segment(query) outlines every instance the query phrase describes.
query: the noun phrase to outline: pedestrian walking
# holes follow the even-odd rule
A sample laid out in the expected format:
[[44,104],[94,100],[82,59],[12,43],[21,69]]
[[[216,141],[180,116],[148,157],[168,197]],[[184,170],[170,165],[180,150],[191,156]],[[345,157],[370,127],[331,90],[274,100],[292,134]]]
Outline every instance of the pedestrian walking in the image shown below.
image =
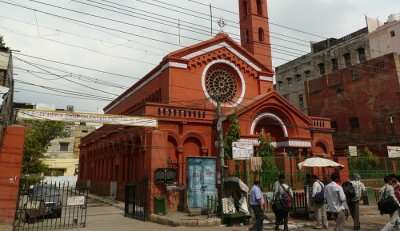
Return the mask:
[[260,183],[259,180],[255,180],[250,192],[250,204],[255,216],[256,221],[253,225],[249,230],[252,231],[261,231],[263,230],[264,210],[263,212],[264,198],[260,187]]
[[391,175],[384,178],[385,184],[381,189],[380,198],[378,204],[381,214],[389,214],[390,218],[389,222],[383,227],[381,231],[389,231],[398,230],[400,227],[399,207],[400,205],[399,201],[400,193],[400,185],[398,179],[395,175]]
[[314,212],[316,220],[316,224],[315,229],[328,229],[328,223],[326,210],[325,203],[325,197],[324,192],[325,186],[321,180],[315,175],[312,176],[314,182],[312,188],[312,205],[314,209]]
[[363,194],[366,190],[365,185],[361,182],[361,178],[359,174],[353,174],[353,175],[350,182],[352,184],[355,193],[353,198],[347,198],[347,202],[349,207],[350,213],[352,217],[354,224],[353,228],[355,229],[353,230],[360,230],[360,212],[359,205],[361,198]]
[[280,174],[277,181],[274,183],[273,190],[274,194],[273,195],[273,201],[272,208],[276,218],[275,223],[275,230],[279,230],[279,226],[282,225],[284,226],[284,231],[288,231],[288,215],[292,204],[293,192],[289,185],[285,183],[285,176],[284,174]]
[[338,183],[340,178],[338,173],[333,173],[331,176],[331,181],[325,188],[325,194],[324,194],[326,199],[328,211],[332,213],[335,218],[336,222],[335,231],[344,231],[344,227],[345,221],[348,215],[347,209],[346,198],[343,188]]

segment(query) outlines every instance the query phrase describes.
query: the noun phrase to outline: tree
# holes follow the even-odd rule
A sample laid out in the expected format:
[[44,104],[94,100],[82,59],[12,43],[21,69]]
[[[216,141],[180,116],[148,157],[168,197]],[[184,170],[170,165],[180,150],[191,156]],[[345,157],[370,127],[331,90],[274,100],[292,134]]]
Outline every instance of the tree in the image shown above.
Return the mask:
[[225,158],[228,159],[232,159],[232,143],[240,139],[240,127],[238,122],[238,118],[237,114],[233,114],[231,115],[230,115],[228,119],[229,119],[230,125],[227,133],[224,138],[224,148]]
[[362,177],[372,178],[377,177],[372,174],[376,171],[375,170],[379,168],[378,163],[378,157],[367,148],[369,147],[365,147],[363,150],[358,152],[358,156],[349,158],[349,163],[350,171],[353,175],[353,173],[358,173],[362,175]]
[[270,188],[270,187],[274,182],[277,177],[278,173],[278,169],[275,162],[274,155],[274,148],[272,145],[271,137],[270,136],[265,134],[264,130],[262,130],[260,134],[258,139],[259,143],[259,146],[257,152],[258,156],[262,157],[262,163],[261,182],[263,187],[266,188]]
[[26,125],[27,129],[25,137],[24,153],[23,162],[23,173],[26,175],[38,175],[42,173],[46,172],[47,168],[41,161],[50,143],[50,141],[58,137],[65,137],[69,135],[65,128],[65,122],[47,121],[24,121],[25,126]]
[[3,36],[0,36],[0,48],[6,48],[6,46],[4,42],[3,41]]

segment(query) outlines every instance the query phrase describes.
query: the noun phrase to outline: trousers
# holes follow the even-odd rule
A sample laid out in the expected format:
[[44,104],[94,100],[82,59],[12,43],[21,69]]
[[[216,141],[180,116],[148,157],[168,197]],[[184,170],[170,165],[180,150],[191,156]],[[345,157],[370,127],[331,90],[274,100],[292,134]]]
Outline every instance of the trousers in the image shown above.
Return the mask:
[[360,216],[359,201],[355,202],[352,202],[348,203],[349,208],[350,212],[351,215],[354,223],[354,230],[360,230]]
[[255,215],[256,220],[252,227],[249,229],[252,231],[263,231],[263,227],[264,213],[261,207],[261,205],[251,205],[253,211]]
[[318,205],[320,204],[314,204],[314,211],[316,218],[317,226],[322,226],[326,228],[328,227],[328,222],[326,209],[324,204]]

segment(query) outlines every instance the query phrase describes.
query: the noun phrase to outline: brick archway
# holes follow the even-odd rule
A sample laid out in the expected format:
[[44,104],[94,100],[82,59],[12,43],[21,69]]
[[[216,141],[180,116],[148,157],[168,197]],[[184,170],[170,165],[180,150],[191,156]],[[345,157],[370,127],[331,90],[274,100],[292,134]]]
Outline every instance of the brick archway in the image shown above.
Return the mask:
[[257,126],[264,120],[266,119],[270,119],[277,122],[282,130],[283,135],[284,137],[288,137],[288,131],[286,126],[284,122],[281,118],[274,114],[272,113],[266,112],[257,116],[253,121],[251,125],[250,132],[251,135],[255,135]]

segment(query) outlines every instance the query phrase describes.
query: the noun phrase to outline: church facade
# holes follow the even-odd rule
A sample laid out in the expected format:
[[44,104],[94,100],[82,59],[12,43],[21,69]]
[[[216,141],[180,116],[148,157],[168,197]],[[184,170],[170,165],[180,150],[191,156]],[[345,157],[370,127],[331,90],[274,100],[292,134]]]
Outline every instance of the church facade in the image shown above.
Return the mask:
[[[267,6],[267,0],[239,0],[240,10],[241,44],[237,43],[225,33],[220,33],[211,39],[176,51],[165,56],[161,63],[104,109],[107,114],[142,116],[158,119],[158,128],[104,126],[84,138],[81,142],[79,183],[90,185],[92,192],[105,195],[114,194],[117,199],[124,199],[125,184],[147,181],[148,207],[152,211],[154,198],[166,196],[169,210],[186,209],[189,203],[190,158],[217,159],[217,151],[215,147],[216,135],[216,100],[220,102],[225,116],[235,113],[238,117],[241,135],[241,140],[253,142],[256,147],[259,133],[262,129],[271,136],[277,154],[283,162],[280,166],[282,171],[296,171],[296,164],[287,154],[301,158],[317,155],[323,155],[329,158],[334,158],[334,150],[330,120],[326,118],[316,118],[307,116],[293,106],[273,89],[273,75]],[[176,177],[174,185],[161,185],[156,182],[158,169],[175,169]],[[228,127],[228,121],[224,121],[224,128]]]

